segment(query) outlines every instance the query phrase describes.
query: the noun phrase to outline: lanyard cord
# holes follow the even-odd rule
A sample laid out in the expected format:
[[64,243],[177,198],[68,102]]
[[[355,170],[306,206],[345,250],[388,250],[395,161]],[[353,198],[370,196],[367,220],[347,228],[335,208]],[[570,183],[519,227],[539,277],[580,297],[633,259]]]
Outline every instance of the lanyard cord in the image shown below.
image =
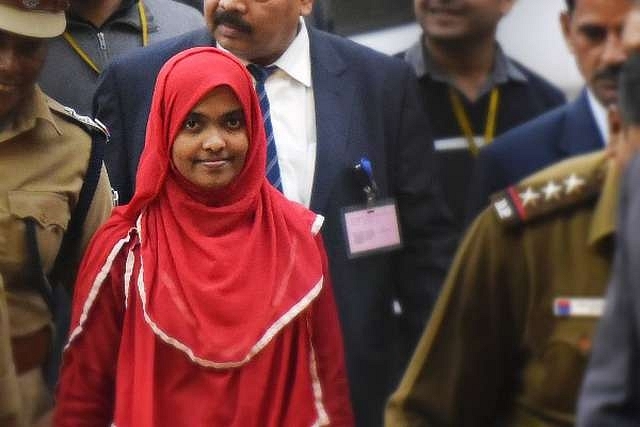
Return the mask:
[[[86,64],[98,74],[100,74],[101,70],[89,56],[80,46],[72,35],[67,30],[63,34],[64,38],[75,52]],[[142,0],[138,0],[137,4],[140,20],[142,32],[141,39],[142,37],[142,46],[145,47],[148,45],[148,21]]]
[[[456,119],[464,135],[468,142],[469,149],[474,156],[477,155],[479,148],[474,139],[474,133],[460,97],[451,87],[449,93],[451,102]],[[499,104],[499,89],[495,86],[491,91],[486,121],[485,125],[484,138],[486,144],[490,143],[494,138],[497,119],[497,112]]]

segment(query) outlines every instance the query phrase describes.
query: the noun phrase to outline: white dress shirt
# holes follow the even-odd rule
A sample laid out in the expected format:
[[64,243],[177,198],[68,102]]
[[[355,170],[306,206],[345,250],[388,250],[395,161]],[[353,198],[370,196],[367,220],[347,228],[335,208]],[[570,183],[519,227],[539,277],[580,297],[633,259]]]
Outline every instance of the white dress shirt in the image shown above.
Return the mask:
[[[314,96],[312,84],[309,39],[305,21],[300,17],[300,25],[298,33],[285,52],[272,64],[279,68],[265,81],[265,88],[269,102],[271,119],[284,195],[289,199],[309,207],[310,203],[315,167],[317,141]],[[243,63],[248,64],[245,59],[239,58]],[[220,49],[225,50],[223,46],[217,45]]]
[[265,87],[270,103],[271,117],[284,193],[287,198],[309,207],[315,167],[317,138],[314,98],[312,83],[309,41],[308,33],[303,19],[301,17],[299,33],[284,53],[274,63],[279,69],[266,80]]
[[598,129],[606,146],[609,141],[609,129],[607,113],[606,109],[597,99],[590,89],[587,89],[587,96],[589,103],[590,108],[596,123]]

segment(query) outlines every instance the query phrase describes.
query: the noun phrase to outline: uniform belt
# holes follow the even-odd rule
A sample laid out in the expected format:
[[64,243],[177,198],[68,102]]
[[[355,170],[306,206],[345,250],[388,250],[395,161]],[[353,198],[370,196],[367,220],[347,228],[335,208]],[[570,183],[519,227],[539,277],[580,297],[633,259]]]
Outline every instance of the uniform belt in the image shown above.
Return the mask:
[[50,325],[44,327],[30,334],[11,338],[11,342],[14,364],[18,375],[44,365],[51,349],[52,333]]

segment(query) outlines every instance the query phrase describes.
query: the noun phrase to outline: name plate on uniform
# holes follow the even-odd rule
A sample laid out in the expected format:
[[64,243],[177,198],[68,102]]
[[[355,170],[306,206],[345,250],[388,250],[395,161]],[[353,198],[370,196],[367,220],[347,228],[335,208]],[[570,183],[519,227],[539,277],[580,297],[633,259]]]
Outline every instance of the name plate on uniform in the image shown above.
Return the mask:
[[[450,138],[438,139],[434,141],[434,147],[435,151],[447,151],[466,150],[470,149],[468,140],[463,136],[458,137],[454,137]],[[485,146],[485,140],[483,136],[475,136],[474,140],[478,148]]]
[[571,298],[562,297],[554,299],[554,308],[553,306],[554,315],[558,317],[601,317],[603,313],[605,304],[605,298]]
[[343,226],[347,242],[348,257],[353,258],[377,252],[394,250],[402,247],[402,242],[396,204],[394,200],[387,199],[368,206],[355,206],[343,209]]

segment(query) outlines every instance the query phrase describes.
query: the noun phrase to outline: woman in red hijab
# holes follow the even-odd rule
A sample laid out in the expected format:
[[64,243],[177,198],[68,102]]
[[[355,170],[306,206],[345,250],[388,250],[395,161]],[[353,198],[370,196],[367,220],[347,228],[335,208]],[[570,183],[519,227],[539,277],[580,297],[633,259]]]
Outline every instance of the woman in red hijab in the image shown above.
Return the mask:
[[243,65],[231,56],[214,48],[195,48],[179,53],[165,64],[156,83],[135,194],[129,205],[119,208],[95,236],[85,256],[76,285],[71,327],[57,397],[55,426],[133,426],[138,427],[185,426],[290,427],[319,425],[352,426],[353,422],[343,356],[342,340],[327,269],[327,261],[318,231],[323,218],[284,198],[265,178],[266,145],[259,105],[250,76]]

